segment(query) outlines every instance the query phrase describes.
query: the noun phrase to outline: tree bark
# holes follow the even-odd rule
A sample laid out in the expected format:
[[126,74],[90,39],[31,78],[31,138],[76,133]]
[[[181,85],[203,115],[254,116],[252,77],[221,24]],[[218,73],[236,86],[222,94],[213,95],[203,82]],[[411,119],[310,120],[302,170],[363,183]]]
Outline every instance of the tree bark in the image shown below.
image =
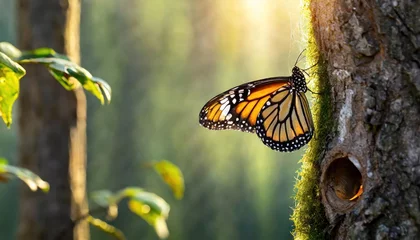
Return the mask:
[[[88,239],[88,226],[86,222],[82,221],[73,228],[72,220],[87,212],[86,189],[86,159],[85,155],[86,133],[86,100],[82,89],[67,91],[55,80],[51,76],[43,66],[33,66],[27,65],[27,74],[21,82],[21,91],[19,99],[19,157],[20,165],[35,171],[45,180],[49,182],[51,188],[48,194],[30,192],[26,187],[22,189],[20,205],[20,221],[18,231],[18,239]],[[80,62],[79,50],[80,0],[18,0],[18,39],[20,48],[28,50],[41,47],[48,47],[68,55],[74,62]]]
[[[420,50],[420,2],[408,0],[397,1],[389,0],[366,1],[332,0],[312,0],[310,6],[314,35],[320,56],[326,61],[320,64],[326,67],[331,88],[330,95],[332,102],[332,116],[335,126],[329,135],[324,156],[321,163],[321,179],[320,188],[323,204],[329,224],[327,231],[330,239],[420,239]],[[361,196],[357,197],[358,192],[363,192]]]

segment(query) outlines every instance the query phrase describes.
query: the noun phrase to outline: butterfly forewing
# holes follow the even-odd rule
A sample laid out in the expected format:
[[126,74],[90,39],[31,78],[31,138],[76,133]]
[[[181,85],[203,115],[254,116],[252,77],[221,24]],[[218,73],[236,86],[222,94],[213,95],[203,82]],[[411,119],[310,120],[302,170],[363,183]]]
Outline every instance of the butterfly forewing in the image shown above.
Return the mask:
[[275,78],[271,78],[263,79],[241,85],[228,90],[223,93],[218,95],[207,102],[200,112],[199,121],[202,126],[212,130],[222,130],[229,129],[240,130],[246,132],[254,132],[257,119],[261,109],[272,93],[276,91],[283,86],[288,85],[290,78],[288,77],[277,77]]

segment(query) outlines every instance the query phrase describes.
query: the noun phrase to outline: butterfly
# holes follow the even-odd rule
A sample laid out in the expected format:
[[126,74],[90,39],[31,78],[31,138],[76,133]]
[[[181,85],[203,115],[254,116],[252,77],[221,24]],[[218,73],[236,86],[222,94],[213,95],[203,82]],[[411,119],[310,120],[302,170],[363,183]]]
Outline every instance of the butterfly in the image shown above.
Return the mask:
[[272,149],[277,151],[288,152],[299,149],[310,141],[314,132],[314,126],[308,101],[305,94],[308,90],[304,74],[300,68],[296,66],[292,70],[292,75],[285,77],[275,77],[262,79],[243,84],[230,89],[216,96],[207,102],[201,110],[199,116],[199,123],[206,128],[213,130],[220,130],[231,129],[246,132],[256,133],[263,143]]

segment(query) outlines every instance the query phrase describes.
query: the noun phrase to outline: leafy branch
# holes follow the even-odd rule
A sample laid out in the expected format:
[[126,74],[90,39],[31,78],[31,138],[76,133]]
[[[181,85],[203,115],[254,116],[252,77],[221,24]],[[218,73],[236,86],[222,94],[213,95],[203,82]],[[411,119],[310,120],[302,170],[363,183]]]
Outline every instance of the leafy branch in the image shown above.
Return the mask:
[[40,48],[30,51],[22,52],[11,44],[6,42],[0,42],[0,114],[8,128],[12,123],[12,107],[19,94],[19,81],[26,73],[25,69],[20,64],[41,64],[45,66],[56,80],[67,90],[73,90],[77,88],[82,87],[100,100],[101,104],[111,101],[111,87],[103,80],[94,76],[87,70],[75,63],[71,62],[67,56],[56,53],[52,48]]
[[[65,89],[70,91],[80,87],[93,94],[102,104],[111,102],[111,87],[103,80],[93,76],[90,72],[70,60],[67,56],[57,53],[52,48],[40,48],[30,51],[23,52],[7,42],[0,42],[0,115],[8,128],[12,123],[12,107],[18,97],[20,85],[19,80],[27,73],[21,64],[43,64],[51,74]],[[93,217],[93,213],[107,211],[109,220],[115,219],[118,214],[118,204],[124,199],[128,199],[128,206],[131,211],[145,220],[149,225],[153,226],[159,238],[167,238],[169,233],[166,221],[169,215],[170,207],[168,203],[158,195],[137,187],[128,187],[114,193],[108,190],[97,191],[93,195],[93,199],[100,207],[92,210],[86,214],[72,221],[71,225],[63,230],[62,234],[71,229],[81,221],[84,220],[119,239],[125,239],[124,234],[120,230],[100,219]],[[148,162],[147,166],[152,167],[170,188],[177,199],[181,199],[184,194],[184,179],[181,170],[171,162],[163,160],[156,162]],[[45,192],[49,191],[49,184],[29,170],[8,165],[6,160],[0,158],[0,181],[5,181],[14,176],[18,177],[28,185],[31,190],[35,191],[39,188]]]
[[[159,238],[163,239],[168,237],[169,233],[166,221],[169,215],[170,207],[168,203],[161,197],[153,193],[145,191],[143,188],[133,187],[127,187],[114,193],[108,190],[102,190],[92,193],[92,200],[100,207],[89,211],[87,214],[74,221],[75,224],[82,219],[91,217],[94,212],[101,211],[107,211],[107,219],[112,220],[118,216],[118,204],[124,199],[128,199],[128,206],[131,211],[145,220],[149,225],[153,226]],[[183,197],[185,185],[183,175],[180,169],[174,164],[166,160],[155,162],[150,162],[146,163],[146,167],[153,167],[156,172],[160,175],[162,179],[172,190],[175,198],[180,199]],[[114,229],[115,230],[121,231],[108,224],[98,224],[96,227],[104,226],[104,231],[116,237]],[[103,220],[97,219],[98,223]],[[112,232],[108,232],[111,228]]]
[[0,158],[0,181],[5,182],[6,182],[10,179],[16,177],[20,179],[27,184],[29,188],[33,191],[40,189],[45,192],[48,192],[50,187],[48,183],[44,181],[37,175],[30,171],[26,169],[14,166],[9,165],[6,159],[2,158]]

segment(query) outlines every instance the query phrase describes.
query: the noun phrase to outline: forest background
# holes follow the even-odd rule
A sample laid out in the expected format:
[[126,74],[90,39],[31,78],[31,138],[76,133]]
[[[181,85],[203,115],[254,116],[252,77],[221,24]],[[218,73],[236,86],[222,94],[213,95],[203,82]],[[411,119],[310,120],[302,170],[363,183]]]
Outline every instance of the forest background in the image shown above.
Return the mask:
[[[132,0],[84,0],[82,4],[81,27],[81,65],[95,75],[104,79],[111,85],[113,92],[113,102],[109,106],[101,107],[96,99],[88,94],[88,153],[88,192],[103,189],[117,190],[127,186],[139,186],[155,192],[167,200],[171,207],[168,224],[171,234],[170,239],[291,239],[292,223],[289,219],[294,203],[292,198],[294,184],[303,150],[291,153],[280,153],[272,151],[261,143],[257,136],[233,131],[208,131],[198,125],[198,113],[206,101],[215,95],[231,87],[249,81],[272,76],[289,75],[295,61],[305,42],[302,32],[303,25],[299,0],[239,0],[235,1],[213,0],[142,1]],[[17,231],[19,186],[20,182],[15,181],[0,185],[0,239],[14,239]],[[178,165],[184,173],[186,188],[185,198],[180,201],[174,199],[168,189],[155,174],[144,168],[143,162],[167,159]],[[121,207],[119,217],[113,224],[122,230],[130,240],[141,234],[146,239],[157,239],[154,230],[125,207]],[[12,0],[0,0],[0,41],[7,41],[16,45],[16,2]],[[17,155],[17,124],[8,129],[0,123],[0,156],[7,158],[11,164],[16,164]],[[99,230],[92,229],[92,239],[111,238]],[[304,60],[298,64],[304,68]]]

